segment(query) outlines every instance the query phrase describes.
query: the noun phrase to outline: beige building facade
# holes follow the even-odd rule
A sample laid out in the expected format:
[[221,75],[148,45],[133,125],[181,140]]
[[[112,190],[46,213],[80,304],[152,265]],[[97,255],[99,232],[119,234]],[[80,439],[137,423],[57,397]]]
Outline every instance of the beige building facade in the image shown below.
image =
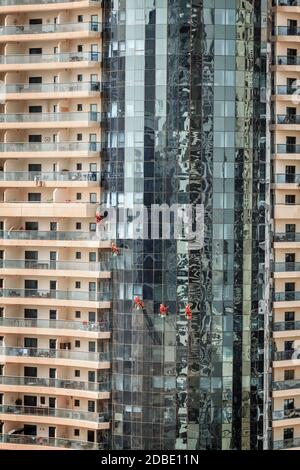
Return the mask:
[[101,2],[97,0],[57,1],[47,2],[2,2],[0,14],[0,78],[1,82],[0,125],[0,226],[1,234],[0,329],[0,449],[101,449],[106,445],[109,431],[110,371],[110,327],[109,323],[110,243],[97,238],[95,213],[100,200],[101,180],[100,138],[101,126]]

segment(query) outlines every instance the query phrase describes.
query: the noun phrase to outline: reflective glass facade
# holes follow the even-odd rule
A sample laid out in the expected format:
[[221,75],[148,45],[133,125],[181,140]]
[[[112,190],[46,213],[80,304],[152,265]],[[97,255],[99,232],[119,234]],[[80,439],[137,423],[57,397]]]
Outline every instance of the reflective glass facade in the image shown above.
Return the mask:
[[[203,204],[205,211],[205,240],[203,249],[189,250],[186,242],[171,240],[132,239],[133,217],[118,222],[115,236],[123,255],[116,261],[113,274],[112,401],[112,449],[258,449],[263,447],[264,423],[268,416],[263,394],[266,366],[264,361],[265,319],[268,306],[265,286],[266,258],[265,253],[266,195],[269,189],[266,168],[266,36],[267,1],[227,0],[106,0],[104,2],[103,57],[103,110],[107,118],[103,130],[103,166],[108,176],[104,182],[103,206],[133,208],[141,203],[149,208],[154,204]],[[144,300],[145,310],[135,310],[133,299],[137,295]],[[163,320],[159,315],[160,304],[168,305],[169,315]],[[184,313],[187,303],[192,306],[193,320],[188,322]]]

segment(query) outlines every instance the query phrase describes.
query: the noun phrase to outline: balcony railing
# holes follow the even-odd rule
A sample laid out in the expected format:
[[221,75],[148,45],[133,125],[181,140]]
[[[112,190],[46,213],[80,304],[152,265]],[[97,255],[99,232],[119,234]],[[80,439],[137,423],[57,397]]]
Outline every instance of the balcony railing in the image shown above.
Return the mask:
[[300,144],[278,144],[277,147],[277,153],[281,154],[288,153],[286,154],[290,153],[291,154],[300,153]]
[[43,349],[30,348],[20,347],[0,347],[0,356],[15,357],[24,357],[65,359],[82,361],[103,362],[110,362],[110,353],[106,352],[84,352],[67,350]]
[[66,409],[53,408],[45,407],[21,406],[13,405],[0,405],[0,413],[3,414],[28,415],[32,415],[48,417],[54,417],[68,419],[73,419],[77,420],[95,422],[97,423],[108,422],[109,418],[107,413],[99,413],[93,412],[77,411]]
[[273,353],[273,359],[274,361],[291,360],[291,359],[295,360],[299,360],[300,358],[300,350],[288,350],[286,351],[277,351]]
[[[275,272],[289,272],[300,271],[300,262],[278,262],[274,264]],[[1,260],[0,262],[1,264]]]
[[60,329],[65,329],[86,331],[97,332],[109,332],[110,330],[108,322],[95,323],[91,322],[85,322],[57,320],[39,319],[30,319],[8,318],[0,318],[0,326],[12,327],[17,328],[23,327],[28,328],[37,328]]
[[284,301],[296,301],[300,300],[300,292],[278,292],[274,294],[274,300],[275,302]]
[[5,93],[51,93],[68,92],[72,92],[91,91],[100,92],[100,82],[76,82],[74,83],[49,83],[41,84],[37,83],[23,84],[7,84],[3,87],[2,91]]
[[300,233],[296,233],[292,232],[290,233],[276,233],[274,237],[274,241],[277,242],[279,242],[300,241]]
[[0,171],[0,181],[86,181],[100,181],[100,172],[75,172],[71,171],[49,172],[8,172]]
[[0,65],[11,64],[25,64],[48,63],[54,63],[58,62],[62,63],[67,62],[79,62],[84,61],[97,62],[101,62],[101,54],[97,52],[76,52],[72,53],[64,53],[48,54],[10,55],[4,55],[0,56]]
[[298,438],[294,438],[276,441],[273,442],[273,450],[278,450],[291,448],[300,447],[300,437]]
[[95,232],[79,232],[49,231],[30,231],[22,230],[18,231],[14,230],[7,231],[0,231],[0,239],[10,240],[8,239],[17,240],[37,240],[70,241],[99,241],[103,239]]
[[277,121],[276,119],[277,124],[300,124],[300,115],[296,115],[290,114],[291,115],[285,114],[287,115],[277,115]]
[[287,321],[285,322],[275,322],[273,326],[273,331],[283,331],[300,330],[300,321]]
[[300,174],[276,174],[275,177],[275,182],[278,183],[300,183]]
[[75,121],[90,121],[101,122],[101,112],[58,112],[56,113],[38,113],[16,114],[0,114],[0,122],[10,123],[17,122],[15,123],[34,122],[52,122]]
[[274,241],[277,242],[294,242],[300,241],[300,233],[296,232],[278,232],[274,234]]
[[110,270],[110,262],[108,261],[97,262],[65,261],[38,260],[6,260],[0,259],[0,269],[15,269],[13,268],[22,269],[47,270],[66,270],[81,271],[102,272],[106,272]]
[[101,23],[95,22],[80,22],[78,23],[64,23],[60,24],[56,23],[52,24],[45,24],[23,25],[15,25],[0,27],[0,36],[7,35],[42,34],[47,33],[54,33],[75,32],[86,31],[101,32]]
[[84,292],[49,290],[23,289],[16,289],[0,289],[0,297],[30,298],[51,299],[66,300],[91,301],[95,301],[99,302],[104,301],[110,301],[110,294],[108,293]]
[[52,438],[46,437],[30,436],[14,434],[0,434],[0,443],[41,446],[52,447],[65,448],[69,448],[77,450],[102,450],[106,448],[104,444],[89,442],[80,441],[61,438]]
[[291,419],[294,418],[300,418],[300,409],[295,408],[293,409],[277,410],[273,411],[273,420]]
[[277,65],[300,65],[300,56],[277,56],[275,60]]
[[300,35],[300,27],[294,26],[296,27],[290,26],[277,26],[277,27],[273,29],[273,35],[282,36],[295,36]]
[[273,382],[273,389],[274,391],[285,390],[295,389],[299,388],[300,390],[300,379],[296,380],[289,380],[277,381]]
[[5,143],[0,143],[0,153],[13,152],[78,152],[82,151],[93,152],[101,152],[101,142],[56,142],[49,143],[26,143],[28,142],[21,143],[7,142]]
[[296,94],[298,95],[300,90],[300,86],[296,87],[289,86],[283,85],[278,85],[276,88],[278,96],[279,95],[291,95]]
[[273,0],[272,3],[273,6],[300,6],[300,0]]
[[[0,5],[3,6],[25,5],[44,4],[62,3],[77,2],[81,0],[0,0]],[[89,0],[92,2],[96,3],[100,3],[101,0]]]
[[81,390],[95,392],[109,392],[111,389],[109,382],[103,382],[99,383],[95,382],[89,382],[75,381],[63,379],[52,379],[46,378],[26,377],[0,376],[0,385],[26,386],[35,387],[44,387],[59,388],[71,390]]

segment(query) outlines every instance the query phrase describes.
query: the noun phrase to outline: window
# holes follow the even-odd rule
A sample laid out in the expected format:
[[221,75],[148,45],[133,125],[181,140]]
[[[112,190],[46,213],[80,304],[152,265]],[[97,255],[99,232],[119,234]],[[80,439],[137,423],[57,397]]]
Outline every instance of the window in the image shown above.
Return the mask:
[[83,140],[83,136],[82,133],[78,133],[77,136],[77,141],[82,141]]
[[94,203],[93,204],[97,203],[97,194],[95,193],[90,193],[90,203]]
[[75,437],[79,437],[80,435],[80,430],[78,429],[74,429],[74,435]]
[[28,111],[29,109],[29,113],[42,113],[42,106],[29,106]]
[[83,112],[83,105],[81,104],[77,104],[77,111],[81,112],[82,110]]
[[96,232],[96,223],[91,223],[90,222],[89,227],[90,232]]
[[24,318],[27,319],[37,319],[38,315],[38,313],[37,309],[29,309],[25,308],[24,311]]
[[75,340],[75,348],[80,348],[80,347],[81,343],[80,345],[80,340]]
[[294,380],[294,372],[296,371],[292,370],[285,370],[284,373],[284,380]]
[[96,378],[95,371],[88,371],[88,382],[95,382],[96,380]]
[[78,378],[79,376],[80,378],[80,370],[75,370],[74,375],[74,376]]
[[295,195],[285,195],[285,204],[288,205],[294,205],[295,203]]
[[82,198],[82,193],[76,193],[76,198],[77,200],[81,200]]
[[75,287],[76,289],[80,289],[81,287],[81,282],[80,281],[76,281],[75,283]]
[[45,405],[46,404],[46,400],[45,397],[40,397],[40,403],[41,405]]
[[40,76],[32,76],[30,77],[29,78],[29,84],[41,84],[42,82],[42,77]]
[[29,48],[29,55],[41,55],[42,53],[42,48]]
[[41,202],[41,193],[28,193],[28,202]]
[[89,412],[93,412],[94,414],[95,410],[95,403],[94,401],[88,400],[88,410]]
[[57,316],[57,311],[55,310],[50,310],[49,313],[49,319],[52,320],[56,320]]
[[88,346],[88,351],[91,352],[96,352],[96,343],[93,341],[89,341]]
[[56,436],[56,428],[54,427],[49,427],[48,430],[48,437],[51,438],[55,438]]
[[35,18],[33,19],[29,19],[29,25],[37,25],[42,24],[42,19],[40,18]]
[[78,171],[82,171],[82,164],[81,163],[77,163],[76,166],[76,170]]
[[76,259],[80,260],[81,258],[81,252],[76,252],[76,257],[75,255]]
[[286,440],[292,440],[294,437],[294,429],[292,428],[284,428],[283,433],[283,439]]
[[54,368],[50,368],[49,371],[49,378],[51,379],[55,379],[56,377],[56,369]]
[[80,311],[76,311],[75,313],[75,317],[76,319],[80,319],[81,317],[81,312]]
[[89,255],[89,261],[92,262],[96,262],[96,253],[94,252],[90,252]]
[[77,80],[78,82],[82,82],[83,80],[83,75],[82,74],[78,74],[77,76]]
[[83,46],[82,45],[78,45],[77,47],[77,51],[79,52],[83,52]]
[[80,405],[80,400],[76,399],[74,401],[74,405],[75,407],[79,407]]
[[76,222],[76,230],[81,230],[82,226],[81,222]]
[[79,22],[83,22],[83,15],[78,15],[77,18],[78,23]]

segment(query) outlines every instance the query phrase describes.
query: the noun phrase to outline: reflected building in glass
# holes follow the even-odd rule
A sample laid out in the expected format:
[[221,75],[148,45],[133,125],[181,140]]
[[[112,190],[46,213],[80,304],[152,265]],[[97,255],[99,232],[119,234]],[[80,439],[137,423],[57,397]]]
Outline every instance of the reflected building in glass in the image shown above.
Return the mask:
[[[105,0],[103,39],[103,111],[106,118],[103,127],[104,148],[102,166],[108,176],[103,182],[103,208],[126,207],[128,217],[118,219],[115,236],[122,255],[115,261],[112,286],[112,408],[111,449],[163,449],[260,449],[269,445],[269,289],[269,153],[266,129],[267,107],[267,0]],[[204,248],[189,249],[187,241],[133,237],[135,216],[128,213],[143,204],[150,210],[153,204],[204,204]],[[169,308],[169,314],[164,319],[159,315],[161,303]],[[145,307],[137,310],[134,300],[138,295]],[[192,319],[186,317],[186,306],[191,305]],[[150,216],[139,227],[150,225]]]

